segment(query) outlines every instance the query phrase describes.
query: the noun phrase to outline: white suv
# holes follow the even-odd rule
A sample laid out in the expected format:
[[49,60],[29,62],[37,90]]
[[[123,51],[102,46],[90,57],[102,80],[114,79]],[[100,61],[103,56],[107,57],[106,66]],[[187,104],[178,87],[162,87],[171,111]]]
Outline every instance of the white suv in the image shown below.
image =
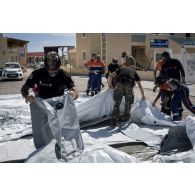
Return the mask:
[[23,74],[20,64],[16,62],[9,62],[4,64],[6,65],[3,68],[2,74],[2,78],[3,80],[12,79],[23,80]]

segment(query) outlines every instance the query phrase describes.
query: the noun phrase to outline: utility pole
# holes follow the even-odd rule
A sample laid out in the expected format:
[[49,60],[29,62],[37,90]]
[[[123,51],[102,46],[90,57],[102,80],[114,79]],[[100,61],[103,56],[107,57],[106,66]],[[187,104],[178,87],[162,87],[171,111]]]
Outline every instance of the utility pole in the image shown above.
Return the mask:
[[62,51],[62,65],[64,68],[64,49],[63,45],[61,49]]
[[71,72],[71,63],[69,51],[69,47],[67,47],[68,56],[70,68],[70,74]]

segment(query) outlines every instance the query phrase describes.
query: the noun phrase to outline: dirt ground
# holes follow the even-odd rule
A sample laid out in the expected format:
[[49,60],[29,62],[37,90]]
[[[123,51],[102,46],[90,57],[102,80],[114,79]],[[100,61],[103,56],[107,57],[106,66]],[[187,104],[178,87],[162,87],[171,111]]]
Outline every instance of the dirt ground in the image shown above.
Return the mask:
[[[28,72],[24,73],[24,80],[22,81],[2,81],[0,78],[0,95],[15,94],[19,94],[20,92],[20,90],[25,81],[32,71],[32,69],[27,69],[27,71]],[[76,88],[77,88],[79,92],[84,92],[86,89],[88,78],[87,76],[83,75],[77,76],[73,75],[72,78],[74,80]],[[152,102],[155,98],[158,92],[154,93],[153,93],[151,89],[146,89],[144,85],[143,86],[145,92],[145,96],[148,101]],[[135,96],[141,96],[138,87],[135,87],[134,90]],[[184,107],[183,117],[187,117],[185,116],[190,115],[192,114],[187,110]],[[105,88],[107,88],[107,82],[104,76],[103,81],[104,86],[105,84]],[[194,105],[195,105],[195,97],[190,97],[191,100]],[[161,101],[157,102],[157,107],[161,108],[160,107],[160,102]]]

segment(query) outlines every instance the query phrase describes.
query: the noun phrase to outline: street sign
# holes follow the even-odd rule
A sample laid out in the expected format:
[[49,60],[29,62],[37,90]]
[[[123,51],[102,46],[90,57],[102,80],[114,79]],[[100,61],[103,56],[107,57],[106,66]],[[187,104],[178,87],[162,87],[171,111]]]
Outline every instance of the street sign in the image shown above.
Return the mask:
[[168,48],[168,40],[160,39],[152,39],[154,40],[150,40],[150,47],[153,48]]

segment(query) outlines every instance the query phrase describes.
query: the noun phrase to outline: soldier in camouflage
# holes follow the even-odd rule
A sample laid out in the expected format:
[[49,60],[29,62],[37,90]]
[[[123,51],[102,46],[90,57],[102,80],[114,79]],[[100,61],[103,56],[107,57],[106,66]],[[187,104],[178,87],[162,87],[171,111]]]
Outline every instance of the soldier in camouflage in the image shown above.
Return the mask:
[[[144,95],[144,91],[139,77],[137,73],[130,63],[131,61],[128,55],[126,55],[124,56],[122,52],[122,58],[124,59],[124,63],[119,66],[119,70],[117,72],[117,81],[116,86],[113,93],[113,98],[115,102],[114,104],[114,108],[112,114],[111,121],[110,119],[110,124],[113,128],[114,127],[117,125],[117,121],[126,122],[128,122],[130,118],[130,114],[131,106],[134,102],[134,94],[133,89],[135,85],[135,83],[137,83],[140,90],[142,96],[142,100],[146,99],[145,98]],[[125,96],[125,111],[123,116],[119,120],[120,112],[120,106],[123,96]]]

